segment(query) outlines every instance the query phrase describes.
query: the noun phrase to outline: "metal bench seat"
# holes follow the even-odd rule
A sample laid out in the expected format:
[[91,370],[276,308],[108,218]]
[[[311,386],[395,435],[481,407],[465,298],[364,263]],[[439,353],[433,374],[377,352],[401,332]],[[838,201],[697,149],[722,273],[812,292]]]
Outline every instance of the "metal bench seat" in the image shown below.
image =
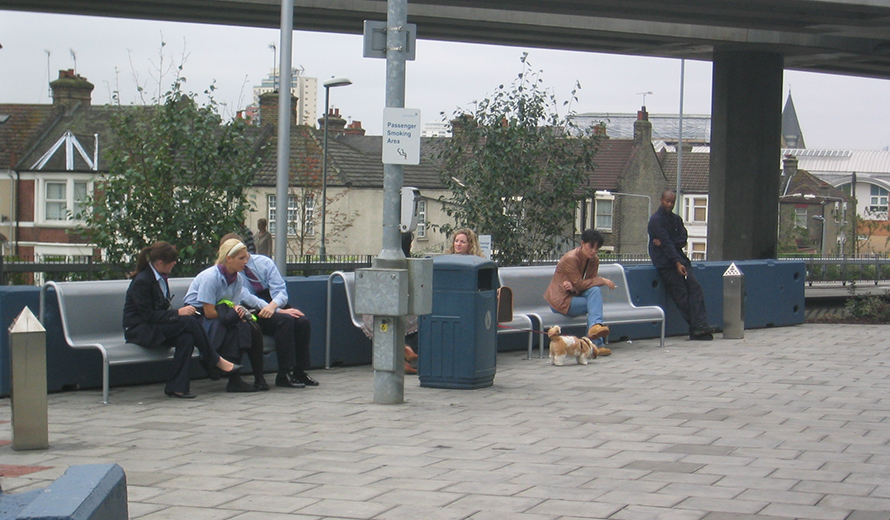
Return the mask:
[[[75,349],[96,349],[102,354],[102,402],[107,404],[109,400],[109,366],[134,364],[173,359],[174,348],[148,348],[126,342],[122,325],[124,304],[130,280],[111,280],[106,281],[72,282],[48,282],[41,288],[39,318],[45,326],[47,292],[51,287],[56,294],[63,337],[68,346]],[[179,308],[193,278],[170,278],[168,281],[174,310]],[[274,351],[274,339],[264,335],[264,352]],[[199,357],[196,349],[192,357]]]
[[[548,266],[531,266],[507,267],[499,269],[500,285],[511,287],[514,295],[514,315],[525,315],[529,317],[540,332],[539,357],[543,359],[543,351],[547,330],[553,326],[568,327],[586,326],[586,315],[568,316],[553,311],[543,297],[555,270],[555,265]],[[665,327],[665,315],[662,308],[655,306],[636,307],[632,302],[624,270],[620,264],[604,264],[600,263],[598,275],[613,280],[616,286],[615,290],[602,289],[604,322],[608,325],[632,323],[661,323],[660,346],[664,347]],[[532,346],[530,342],[528,356],[532,356]]]

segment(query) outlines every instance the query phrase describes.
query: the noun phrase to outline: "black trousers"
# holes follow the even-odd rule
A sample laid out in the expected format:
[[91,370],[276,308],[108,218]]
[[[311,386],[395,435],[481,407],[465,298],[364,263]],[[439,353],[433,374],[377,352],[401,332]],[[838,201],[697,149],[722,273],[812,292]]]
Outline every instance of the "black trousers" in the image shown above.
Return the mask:
[[182,393],[188,393],[190,388],[189,363],[195,348],[198,347],[204,366],[215,366],[220,357],[211,348],[207,337],[199,321],[191,317],[183,316],[178,316],[176,320],[153,325],[155,333],[163,337],[162,346],[167,348],[171,347],[175,349],[171,374],[165,389],[169,392]]
[[687,261],[685,265],[687,269],[687,276],[685,277],[678,272],[676,268],[659,268],[658,272],[665,285],[665,289],[674,301],[684,319],[689,325],[691,333],[708,325],[703,293],[700,285],[694,276],[691,264]]
[[257,321],[264,335],[274,336],[278,360],[279,372],[292,369],[298,374],[310,368],[310,354],[309,347],[311,336],[311,327],[309,319],[305,316],[297,318],[276,311],[270,318],[257,317]]

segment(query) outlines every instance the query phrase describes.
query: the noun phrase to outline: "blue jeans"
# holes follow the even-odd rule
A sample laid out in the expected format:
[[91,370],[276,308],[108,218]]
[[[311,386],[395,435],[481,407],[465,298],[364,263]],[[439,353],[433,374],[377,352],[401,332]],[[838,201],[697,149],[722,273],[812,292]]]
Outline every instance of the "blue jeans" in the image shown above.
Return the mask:
[[[587,327],[588,331],[594,324],[599,324],[603,323],[603,301],[601,287],[597,286],[588,289],[579,295],[572,297],[568,313],[564,314],[573,317],[587,314]],[[593,341],[598,346],[602,346],[605,341],[601,338]],[[555,312],[560,312],[550,307]]]

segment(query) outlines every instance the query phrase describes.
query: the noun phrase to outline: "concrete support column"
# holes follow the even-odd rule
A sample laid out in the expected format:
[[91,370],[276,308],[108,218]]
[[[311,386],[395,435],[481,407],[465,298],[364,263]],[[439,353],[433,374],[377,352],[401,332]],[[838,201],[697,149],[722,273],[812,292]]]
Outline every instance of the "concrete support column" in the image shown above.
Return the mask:
[[740,260],[776,258],[778,212],[783,65],[783,55],[775,53],[749,50],[715,49],[713,57],[713,77],[708,229],[708,260]]

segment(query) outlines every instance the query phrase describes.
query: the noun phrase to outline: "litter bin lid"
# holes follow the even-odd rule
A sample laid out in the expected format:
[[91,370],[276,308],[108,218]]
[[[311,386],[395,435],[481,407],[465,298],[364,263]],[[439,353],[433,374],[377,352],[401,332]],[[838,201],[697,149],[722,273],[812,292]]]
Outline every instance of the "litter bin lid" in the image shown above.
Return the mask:
[[485,258],[473,255],[446,254],[437,256],[433,258],[434,270],[454,270],[458,271],[486,269],[496,268],[498,264]]
[[491,290],[496,288],[497,272],[497,263],[474,255],[451,255],[434,256],[433,263],[433,292],[439,291],[464,290]]

